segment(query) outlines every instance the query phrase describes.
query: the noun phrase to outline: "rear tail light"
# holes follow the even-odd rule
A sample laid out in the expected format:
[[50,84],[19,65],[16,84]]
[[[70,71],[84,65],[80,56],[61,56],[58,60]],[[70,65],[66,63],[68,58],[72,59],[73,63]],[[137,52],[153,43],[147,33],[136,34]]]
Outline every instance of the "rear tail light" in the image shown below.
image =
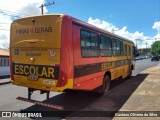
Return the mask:
[[59,79],[58,80],[57,87],[62,87],[66,85],[68,81],[67,76],[62,72],[60,72]]

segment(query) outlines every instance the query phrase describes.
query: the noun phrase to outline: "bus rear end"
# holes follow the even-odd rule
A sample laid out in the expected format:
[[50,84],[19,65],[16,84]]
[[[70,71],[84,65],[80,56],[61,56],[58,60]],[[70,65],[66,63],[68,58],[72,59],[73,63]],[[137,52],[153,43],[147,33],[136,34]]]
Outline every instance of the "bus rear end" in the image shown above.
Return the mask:
[[[58,86],[59,82],[58,80],[60,76],[63,80],[65,78],[61,77],[60,69],[61,43],[62,35],[61,37],[62,21],[63,15],[45,15],[43,16],[37,16],[24,18],[16,20],[12,23],[11,28],[10,55],[11,63],[10,61],[11,71],[11,78],[12,84],[26,87],[30,88],[34,90],[51,91],[62,91],[70,86],[66,85],[65,88],[62,84],[59,88]],[[65,83],[68,84],[70,83]]]

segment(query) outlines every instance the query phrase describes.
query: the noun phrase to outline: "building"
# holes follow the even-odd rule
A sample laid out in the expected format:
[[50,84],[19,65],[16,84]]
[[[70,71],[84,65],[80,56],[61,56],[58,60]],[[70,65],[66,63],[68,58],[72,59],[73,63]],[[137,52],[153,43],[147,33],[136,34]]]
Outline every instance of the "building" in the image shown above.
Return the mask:
[[0,76],[9,76],[10,75],[9,62],[9,51],[4,49],[0,48]]
[[150,48],[142,48],[137,50],[140,56],[146,56],[144,55],[150,56]]

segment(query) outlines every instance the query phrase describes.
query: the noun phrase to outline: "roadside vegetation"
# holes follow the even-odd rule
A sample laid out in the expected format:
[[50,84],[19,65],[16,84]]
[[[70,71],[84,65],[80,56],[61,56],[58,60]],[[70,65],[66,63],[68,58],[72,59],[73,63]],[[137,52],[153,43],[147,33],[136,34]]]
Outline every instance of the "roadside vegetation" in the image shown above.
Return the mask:
[[160,55],[160,41],[157,41],[153,43],[151,47],[150,54],[154,56],[156,56]]

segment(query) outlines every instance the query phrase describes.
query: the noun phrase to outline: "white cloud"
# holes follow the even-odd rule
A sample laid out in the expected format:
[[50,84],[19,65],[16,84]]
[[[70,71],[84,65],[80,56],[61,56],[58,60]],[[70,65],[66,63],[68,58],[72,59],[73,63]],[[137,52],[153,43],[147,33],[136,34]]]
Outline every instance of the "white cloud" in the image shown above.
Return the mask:
[[127,31],[127,26],[125,26],[121,29],[117,29],[117,30],[113,32],[116,34],[123,37],[127,38],[131,40],[132,38],[132,34]]
[[108,31],[113,32],[111,31],[117,27],[114,26],[110,23],[103,20],[101,21],[102,20],[95,18],[97,19],[92,19],[92,18],[91,16],[88,20],[88,24],[89,23],[103,29]]
[[[41,9],[38,7],[42,4],[45,3],[45,0],[18,0],[20,1],[14,0],[1,0],[0,3],[1,3],[0,5],[0,9],[10,11],[13,13],[14,12],[23,14],[32,15],[36,15],[41,14]],[[48,12],[47,11],[46,7],[44,7],[44,13]]]
[[[38,7],[42,4],[45,3],[45,0],[18,0],[20,1],[14,0],[0,0],[0,48],[6,48],[6,50],[9,46],[9,41],[10,37],[9,39],[10,33],[9,34],[10,26],[10,25],[13,20],[17,16],[22,17],[34,15],[40,15],[41,13],[41,9]],[[46,7],[44,7],[44,13],[48,12],[47,11]]]
[[[140,32],[136,31],[133,33],[129,32],[128,30],[127,32],[127,26],[125,26],[120,29],[113,25],[113,24],[103,20],[97,19],[99,18],[94,19],[93,20],[91,16],[88,20],[88,24],[89,23],[103,29],[118,35],[131,40],[136,44],[137,43],[138,48],[146,48],[151,47],[152,43],[154,42],[154,38],[152,37],[146,36],[142,33],[144,32]],[[160,26],[160,22],[156,23],[155,23],[153,27],[155,29],[159,30]]]
[[0,48],[4,48],[8,49],[9,45],[9,41],[10,37],[9,38],[10,34],[9,32],[10,28],[10,25],[12,21],[10,17],[9,16],[5,16],[1,14],[0,15],[0,19],[1,17],[0,22]]
[[157,29],[160,30],[160,20],[159,22],[155,22],[153,26],[152,27],[153,29]]
[[160,21],[156,21],[158,22],[155,22],[153,26],[152,27],[152,28],[157,30],[157,33],[154,37],[155,39],[160,40]]

